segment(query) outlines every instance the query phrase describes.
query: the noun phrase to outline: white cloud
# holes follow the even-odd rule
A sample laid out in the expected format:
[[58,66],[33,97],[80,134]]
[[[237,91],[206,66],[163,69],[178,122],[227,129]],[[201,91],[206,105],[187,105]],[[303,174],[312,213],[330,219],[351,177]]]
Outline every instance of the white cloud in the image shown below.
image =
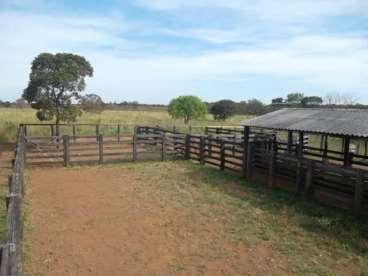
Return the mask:
[[[63,14],[39,14],[14,11],[0,11],[0,35],[2,39],[0,46],[0,74],[2,78],[0,85],[0,97],[17,98],[27,83],[30,63],[35,56],[41,52],[72,52],[84,55],[91,62],[95,69],[95,75],[88,83],[87,90],[99,93],[106,99],[111,100],[135,99],[144,102],[166,102],[178,93],[189,92],[203,92],[205,82],[211,84],[204,96],[210,100],[236,94],[240,95],[240,91],[216,91],[219,82],[228,81],[240,83],[246,83],[248,76],[277,77],[287,80],[296,77],[302,79],[300,87],[311,85],[321,91],[363,91],[368,89],[368,49],[366,40],[358,37],[350,36],[311,34],[306,35],[296,31],[294,36],[281,39],[262,41],[259,37],[249,35],[253,30],[210,28],[169,29],[121,18],[111,18],[95,16],[84,16],[76,17]],[[185,52],[181,46],[176,46],[184,52],[169,53],[167,44],[154,41],[136,41],[125,34],[141,30],[151,35],[162,34],[200,39],[216,44],[240,42],[244,44],[229,48],[215,48],[199,52]],[[208,2],[202,0],[197,3],[172,0],[170,9],[186,5],[203,5]],[[234,6],[244,1],[231,1],[227,4]],[[269,91],[269,98],[276,94],[281,91]],[[250,97],[260,96],[259,91],[255,91]],[[159,4],[164,7],[168,2],[163,0]],[[156,50],[161,47],[163,53],[158,55]],[[247,45],[249,41],[257,44]]]
[[321,16],[341,14],[352,13],[362,13],[362,11],[368,9],[368,2],[365,0],[283,0],[276,1],[272,0],[229,0],[225,1],[221,0],[135,0],[140,5],[149,8],[167,11],[173,11],[183,9],[197,8],[214,9],[227,9],[247,14],[252,14],[262,19],[283,20],[306,18]]

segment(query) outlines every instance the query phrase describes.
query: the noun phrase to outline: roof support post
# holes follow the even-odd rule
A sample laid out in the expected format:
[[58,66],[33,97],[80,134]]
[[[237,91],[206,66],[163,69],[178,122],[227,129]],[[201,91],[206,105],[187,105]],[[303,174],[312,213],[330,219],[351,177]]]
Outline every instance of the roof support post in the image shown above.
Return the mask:
[[287,147],[288,153],[291,153],[292,152],[293,136],[293,131],[289,130],[288,131],[287,143]]
[[304,132],[301,131],[297,134],[299,134],[298,139],[298,150],[297,154],[299,159],[303,157],[304,143]]
[[323,154],[323,161],[327,161],[328,153],[328,135],[326,134],[323,135],[324,139]]
[[350,137],[348,136],[344,136],[344,149],[343,153],[344,157],[344,166],[347,167],[351,166],[351,162],[350,145]]

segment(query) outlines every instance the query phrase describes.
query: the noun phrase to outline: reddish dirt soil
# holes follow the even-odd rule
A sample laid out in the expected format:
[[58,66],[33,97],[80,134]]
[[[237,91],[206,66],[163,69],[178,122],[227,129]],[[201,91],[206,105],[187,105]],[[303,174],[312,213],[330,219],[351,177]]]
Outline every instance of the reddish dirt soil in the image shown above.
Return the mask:
[[25,275],[153,275],[289,275],[285,264],[267,243],[249,248],[226,239],[220,234],[222,227],[215,222],[211,223],[192,224],[188,222],[186,210],[171,206],[165,206],[162,202],[142,196],[136,188],[143,184],[133,173],[123,166],[113,166],[109,167],[87,167],[67,169],[61,168],[33,169],[27,172],[31,178],[26,195],[30,204],[28,214],[31,225],[25,232],[26,253],[25,262]]

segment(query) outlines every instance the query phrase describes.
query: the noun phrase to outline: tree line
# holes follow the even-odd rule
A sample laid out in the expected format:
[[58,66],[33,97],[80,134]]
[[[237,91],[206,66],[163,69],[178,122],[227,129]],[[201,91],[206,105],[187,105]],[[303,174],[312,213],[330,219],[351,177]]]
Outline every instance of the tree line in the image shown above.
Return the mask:
[[166,110],[175,119],[182,119],[185,124],[189,124],[191,120],[204,118],[209,112],[217,120],[225,120],[237,114],[246,115],[259,115],[285,107],[301,107],[306,108],[317,107],[368,108],[368,106],[358,104],[355,98],[348,95],[330,94],[323,99],[319,96],[306,96],[301,92],[290,93],[283,97],[273,98],[271,104],[267,105],[256,99],[252,99],[245,101],[236,102],[229,99],[224,99],[213,103],[203,102],[200,98],[190,95],[180,96],[171,100],[168,106],[162,105],[149,105],[136,102],[104,103],[100,96],[96,94],[90,94],[82,95],[86,87],[85,78],[93,76],[93,67],[83,56],[66,53],[49,54],[43,52],[32,61],[28,85],[24,90],[21,98],[14,103],[0,101],[0,106],[9,107],[15,106],[21,108],[29,106],[37,110],[36,116],[41,121],[49,121],[54,120],[58,125],[61,121],[70,122],[76,121],[78,117],[82,115],[82,110],[88,112],[101,112],[106,109],[132,108],[134,110],[143,110],[148,108]]

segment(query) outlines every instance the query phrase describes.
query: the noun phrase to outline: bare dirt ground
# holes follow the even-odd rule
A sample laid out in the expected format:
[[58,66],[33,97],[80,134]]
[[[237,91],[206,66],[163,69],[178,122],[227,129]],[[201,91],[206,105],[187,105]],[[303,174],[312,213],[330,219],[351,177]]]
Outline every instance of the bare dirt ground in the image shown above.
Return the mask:
[[213,219],[208,219],[204,210],[194,217],[191,209],[169,202],[175,202],[158,197],[154,183],[148,183],[127,166],[123,165],[93,167],[32,169],[27,172],[30,178],[27,188],[26,196],[30,206],[27,211],[31,226],[25,232],[26,253],[25,262],[26,275],[193,275],[289,275],[287,261],[275,251],[267,241],[259,243],[255,246],[248,246],[224,237],[224,225]]

